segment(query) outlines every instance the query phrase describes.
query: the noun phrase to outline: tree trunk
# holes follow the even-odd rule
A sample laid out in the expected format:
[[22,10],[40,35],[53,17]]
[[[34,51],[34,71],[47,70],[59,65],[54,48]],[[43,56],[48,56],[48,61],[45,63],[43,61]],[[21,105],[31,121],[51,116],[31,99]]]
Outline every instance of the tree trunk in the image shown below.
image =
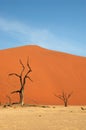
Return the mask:
[[20,94],[20,103],[23,107],[24,103],[24,89],[25,88],[21,89]]
[[68,106],[68,102],[66,100],[64,103],[65,108],[66,107]]

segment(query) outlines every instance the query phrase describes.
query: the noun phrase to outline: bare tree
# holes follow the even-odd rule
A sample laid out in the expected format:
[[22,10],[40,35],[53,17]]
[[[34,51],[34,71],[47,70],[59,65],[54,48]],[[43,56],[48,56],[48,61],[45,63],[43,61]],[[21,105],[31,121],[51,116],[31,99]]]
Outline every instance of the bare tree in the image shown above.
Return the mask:
[[24,104],[24,90],[26,82],[26,79],[28,79],[32,81],[30,77],[29,76],[30,72],[32,72],[32,70],[29,64],[29,59],[27,59],[27,65],[28,69],[27,72],[23,73],[25,69],[25,67],[20,59],[19,61],[22,67],[21,73],[20,74],[14,73],[10,73],[9,76],[17,76],[15,77],[19,78],[20,84],[20,89],[15,91],[11,92],[11,94],[18,93],[19,93],[20,99],[19,103],[23,106]]
[[63,91],[61,95],[58,95],[54,94],[57,98],[61,99],[64,103],[64,106],[67,107],[68,105],[68,101],[71,96],[73,92],[72,92],[68,94]]

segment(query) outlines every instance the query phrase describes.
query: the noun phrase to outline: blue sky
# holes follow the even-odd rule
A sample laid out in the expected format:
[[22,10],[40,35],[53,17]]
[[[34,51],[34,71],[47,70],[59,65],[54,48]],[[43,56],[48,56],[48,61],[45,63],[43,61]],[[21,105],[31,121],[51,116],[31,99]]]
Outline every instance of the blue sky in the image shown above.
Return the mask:
[[25,45],[34,44],[50,49],[69,53],[77,55],[86,56],[86,0],[0,0],[0,49],[12,48],[13,47]]

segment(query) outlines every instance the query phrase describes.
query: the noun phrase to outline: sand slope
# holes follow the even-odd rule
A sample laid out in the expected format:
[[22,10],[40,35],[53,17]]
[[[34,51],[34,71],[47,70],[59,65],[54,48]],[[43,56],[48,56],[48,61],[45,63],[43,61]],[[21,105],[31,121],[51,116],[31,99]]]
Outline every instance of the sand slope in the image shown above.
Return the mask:
[[0,101],[1,103],[5,103],[8,102],[8,98],[5,96],[9,95],[12,99],[13,103],[14,101],[18,101],[18,96],[17,94],[11,95],[10,93],[14,90],[18,89],[20,85],[19,82],[18,78],[14,76],[15,77],[9,77],[8,74],[12,72],[15,72],[19,74],[21,71],[21,66],[19,62],[19,59],[21,59],[24,64],[26,66],[27,58],[29,55],[29,60],[31,68],[32,68],[32,72],[30,75],[30,76],[33,81],[34,82],[30,82],[28,79],[25,88],[25,103],[36,104],[62,104],[62,101],[61,101],[54,96],[55,92],[56,94],[60,94],[63,90],[69,93],[69,92],[73,91],[73,94],[71,98],[70,99],[70,104],[77,105],[79,105],[86,104],[86,58],[84,57],[75,56],[67,54],[49,50],[41,48],[41,47],[31,45],[29,46],[25,46],[11,49],[3,50],[0,51]]

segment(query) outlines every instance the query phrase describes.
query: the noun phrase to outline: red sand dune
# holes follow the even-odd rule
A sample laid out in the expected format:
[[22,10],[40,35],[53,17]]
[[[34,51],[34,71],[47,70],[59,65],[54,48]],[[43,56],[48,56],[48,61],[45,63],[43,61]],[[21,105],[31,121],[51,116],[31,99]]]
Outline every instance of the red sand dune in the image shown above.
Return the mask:
[[25,94],[24,92],[25,98],[25,103],[34,104],[63,104],[63,102],[59,99],[54,96],[54,94],[60,95],[59,94],[63,91],[70,93],[72,90],[73,92],[73,93],[69,101],[71,105],[85,105],[86,103],[86,58],[84,57],[76,56],[68,54],[58,52],[45,49],[42,48],[37,46],[29,45],[31,46],[25,46],[11,49],[1,50],[0,53],[0,101],[1,103],[5,103],[8,102],[8,98],[6,97],[7,95],[11,97],[12,101],[15,102],[19,100],[19,96],[16,94],[9,94],[13,91],[19,88],[20,85],[19,82],[18,78],[14,76],[9,77],[8,74],[13,72],[20,73],[22,68],[19,62],[19,60],[20,58],[25,66],[27,62],[27,58],[29,55],[29,60],[31,68],[32,68],[32,72],[30,75],[30,76],[33,81],[34,82],[32,82],[27,79],[27,82],[25,88]]

